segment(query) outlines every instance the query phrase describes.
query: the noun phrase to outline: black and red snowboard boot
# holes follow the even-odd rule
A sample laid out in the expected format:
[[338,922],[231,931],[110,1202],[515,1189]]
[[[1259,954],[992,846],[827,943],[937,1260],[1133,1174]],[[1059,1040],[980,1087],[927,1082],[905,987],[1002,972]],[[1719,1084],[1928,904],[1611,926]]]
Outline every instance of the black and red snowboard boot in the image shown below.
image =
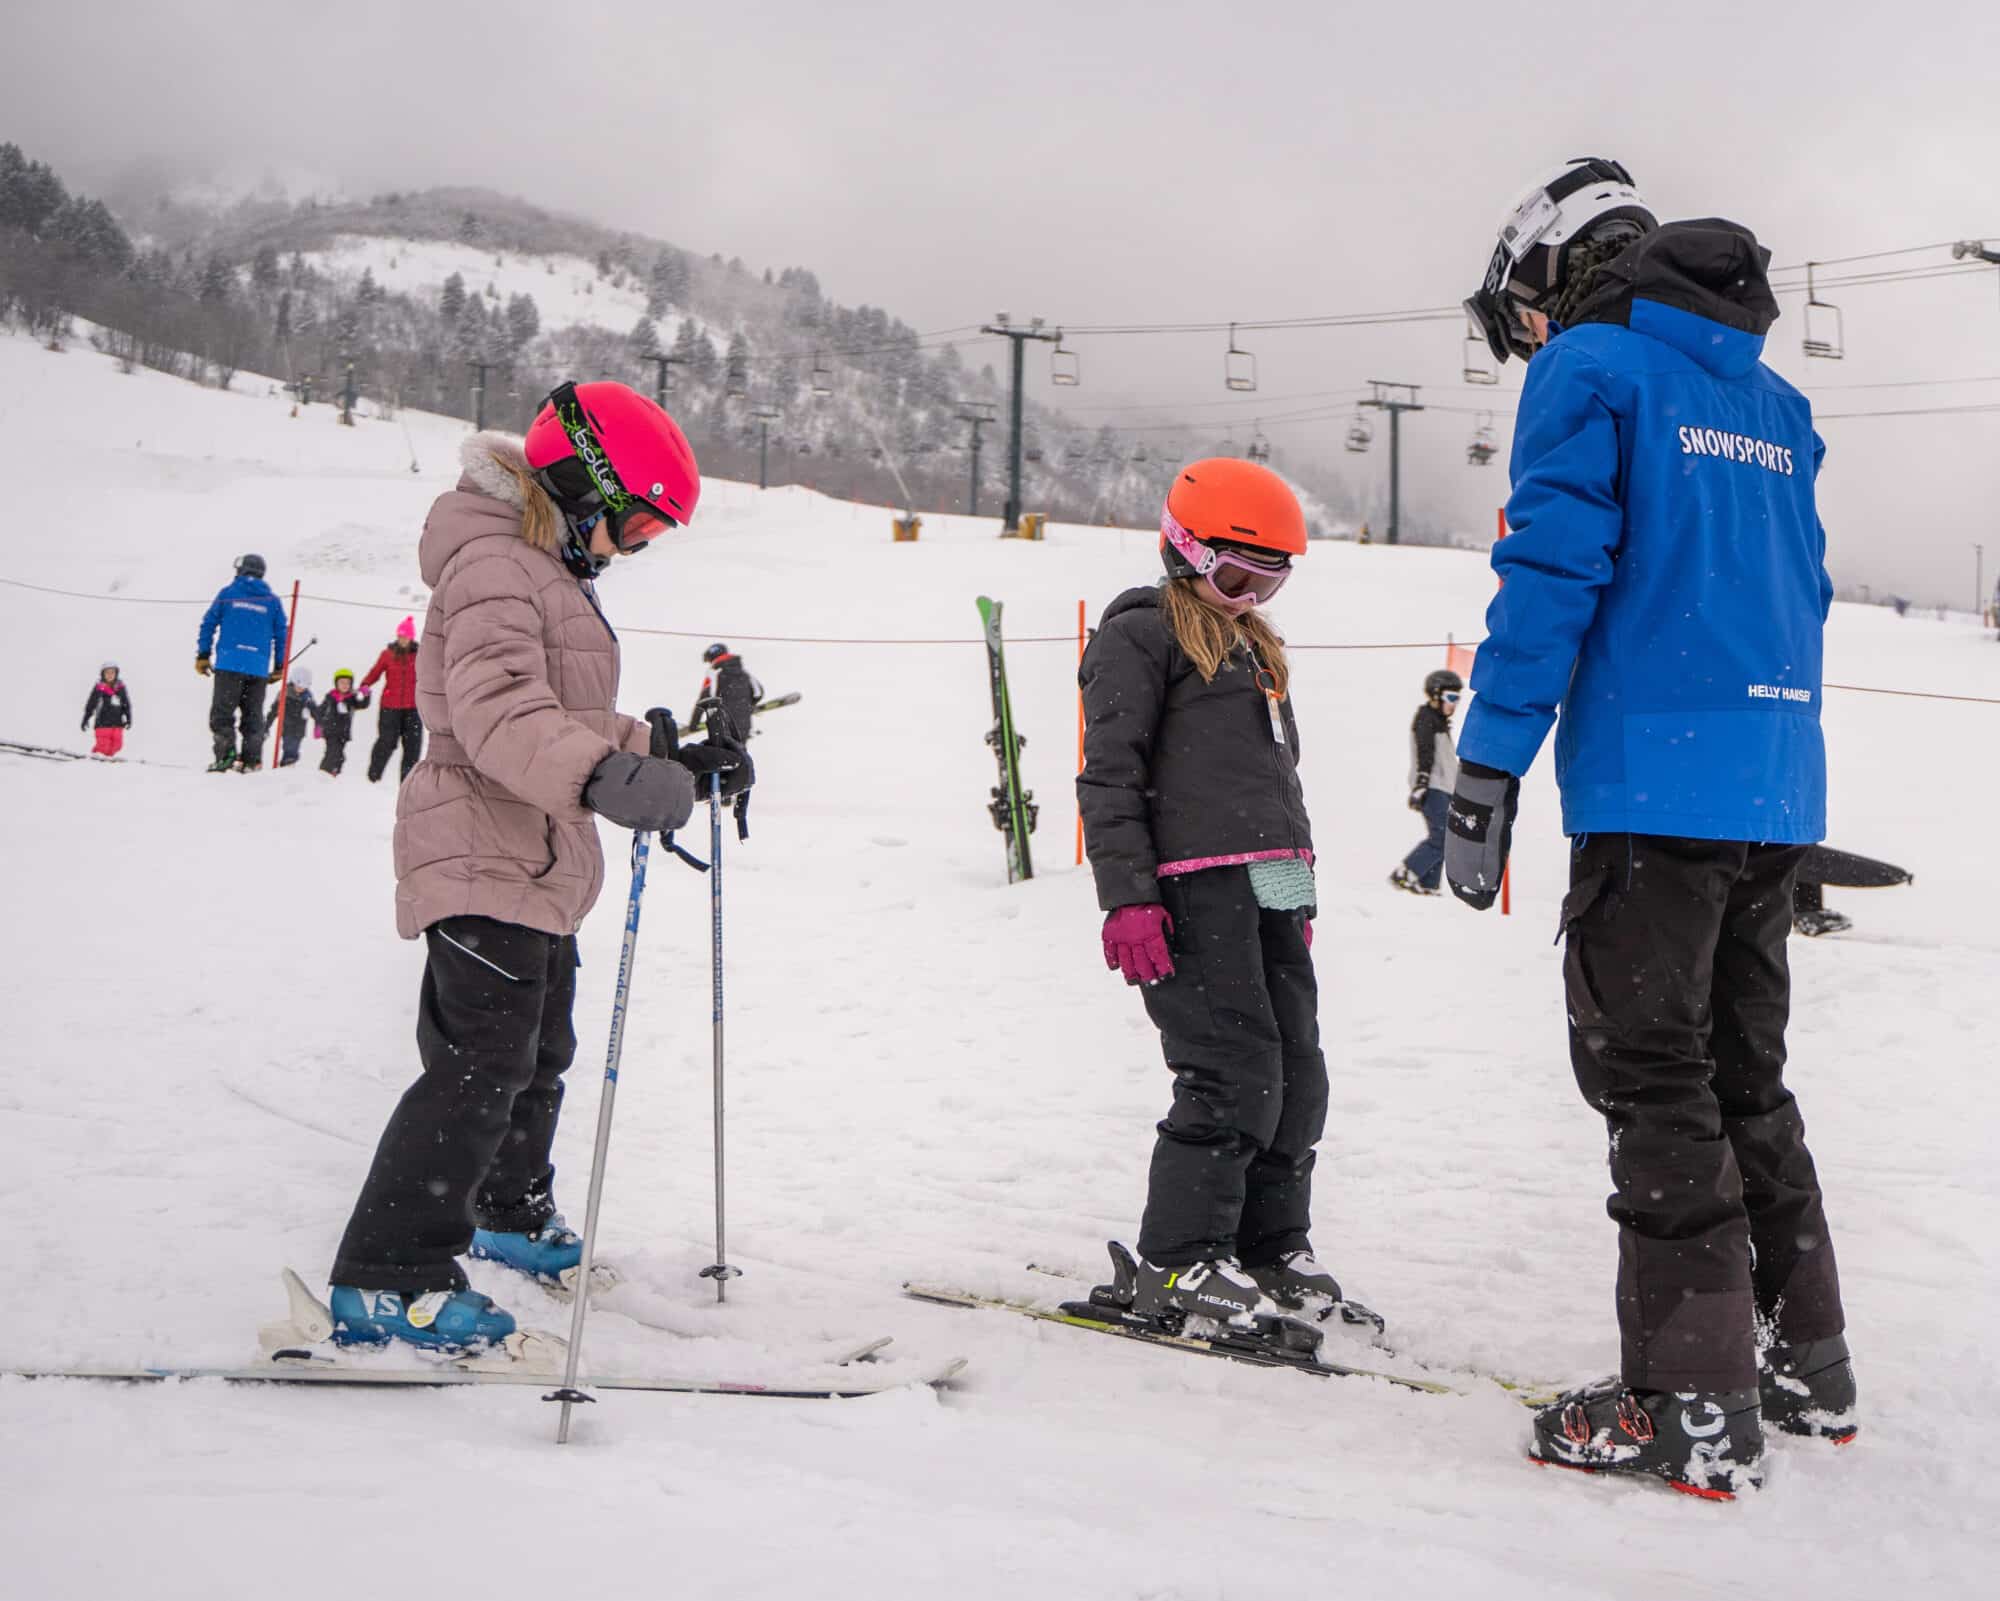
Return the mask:
[[1773,1345],[1759,1353],[1759,1383],[1763,1421],[1771,1428],[1788,1434],[1824,1438],[1841,1445],[1849,1444],[1858,1434],[1856,1383],[1844,1334],[1820,1340]]
[[1586,1472],[1657,1477],[1679,1491],[1707,1499],[1731,1500],[1740,1492],[1760,1487],[1763,1440],[1758,1391],[1664,1393],[1635,1391],[1616,1378],[1570,1391],[1536,1414],[1530,1457],[1543,1463]]

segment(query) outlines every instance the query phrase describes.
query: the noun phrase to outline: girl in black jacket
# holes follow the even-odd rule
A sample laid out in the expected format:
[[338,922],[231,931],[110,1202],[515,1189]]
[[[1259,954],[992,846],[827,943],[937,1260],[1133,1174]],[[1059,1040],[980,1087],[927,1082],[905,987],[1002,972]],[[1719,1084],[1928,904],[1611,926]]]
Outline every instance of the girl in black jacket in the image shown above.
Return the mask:
[[121,753],[125,730],[131,726],[132,717],[129,694],[121,679],[118,663],[107,661],[101,665],[99,680],[95,682],[86,703],[81,726],[84,731],[95,729],[93,755],[105,758],[115,758]]
[[1080,668],[1087,732],[1078,800],[1100,903],[1105,960],[1141,992],[1175,1078],[1172,1109],[1159,1125],[1136,1261],[1114,1243],[1116,1282],[1097,1293],[1172,1329],[1194,1316],[1250,1327],[1256,1316],[1285,1310],[1371,1321],[1313,1256],[1309,1236],[1311,1174],[1328,1095],[1310,947],[1315,901],[1310,828],[1297,771],[1299,741],[1282,641],[1255,608],[1278,591],[1307,538],[1298,500],[1275,473],[1250,462],[1220,457],[1183,468],[1169,492],[1162,524],[1163,585],[1126,591],[1109,606]]
[[370,706],[369,691],[355,691],[353,671],[343,668],[334,673],[332,688],[318,705],[318,726],[326,747],[319,769],[330,776],[338,776],[343,770],[347,746],[351,737],[354,711]]

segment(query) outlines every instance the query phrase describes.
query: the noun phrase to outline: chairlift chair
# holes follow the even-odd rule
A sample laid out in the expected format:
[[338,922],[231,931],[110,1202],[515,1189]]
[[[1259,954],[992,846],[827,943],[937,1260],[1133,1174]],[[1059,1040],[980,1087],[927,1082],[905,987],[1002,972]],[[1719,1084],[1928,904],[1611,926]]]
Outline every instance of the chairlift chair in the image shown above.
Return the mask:
[[1055,386],[1076,386],[1080,381],[1080,366],[1076,352],[1063,349],[1061,329],[1057,331],[1057,342],[1051,352],[1051,364],[1050,381]]
[[1255,463],[1268,463],[1271,452],[1270,442],[1261,429],[1261,425],[1253,425],[1253,433],[1246,451],[1247,459]]
[[1229,328],[1229,343],[1225,358],[1225,383],[1228,390],[1238,392],[1251,392],[1257,389],[1257,366],[1254,354],[1237,347],[1235,333],[1236,326],[1233,322]]
[[1345,447],[1349,452],[1362,453],[1369,449],[1373,439],[1373,430],[1367,419],[1357,412],[1346,433]]
[[1135,448],[1130,459],[1131,463],[1136,465],[1147,463],[1150,459],[1149,453],[1144,444],[1140,443]]
[[1044,458],[1044,451],[1039,444],[1029,443],[1024,448],[1023,455],[1025,460],[1030,463],[1040,463]]
[[1806,265],[1807,297],[1804,309],[1804,329],[1802,345],[1804,355],[1811,358],[1840,359],[1844,358],[1844,319],[1840,308],[1817,297],[1814,281],[1815,264],[1809,261]]
[[1491,412],[1482,412],[1472,438],[1468,445],[1467,458],[1470,464],[1480,466],[1489,465],[1497,454],[1497,445]]
[[832,395],[832,372],[816,354],[810,375],[810,390],[813,395],[822,397]]
[[1498,385],[1499,377],[1487,340],[1469,318],[1462,348],[1462,379],[1467,384],[1489,386]]
[[739,359],[728,364],[726,379],[726,398],[747,398],[749,392],[746,367]]

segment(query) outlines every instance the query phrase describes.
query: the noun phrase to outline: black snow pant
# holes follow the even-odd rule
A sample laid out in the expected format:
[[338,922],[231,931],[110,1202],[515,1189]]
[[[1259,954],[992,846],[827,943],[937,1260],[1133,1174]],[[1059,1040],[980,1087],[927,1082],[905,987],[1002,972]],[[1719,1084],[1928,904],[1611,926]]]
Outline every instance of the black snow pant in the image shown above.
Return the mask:
[[1603,833],[1577,839],[1562,916],[1567,942],[1564,965],[1573,1067],[1583,1096],[1607,1118],[1613,1193],[1607,1205],[1621,1239],[1616,1295],[1625,1383],[1642,1389],[1729,1391],[1756,1385],[1755,1324],[1761,1318],[1787,1343],[1831,1337],[1845,1328],[1834,1253],[1799,1109],[1783,1081],[1790,997],[1787,953],[1793,881],[1804,847]]
[[538,1230],[555,1212],[550,1153],[575,1040],[571,1019],[577,961],[576,941],[481,917],[446,918],[425,931],[429,954],[421,989],[417,1039],[423,1071],[392,1114],[341,1242],[330,1280],[333,1284],[417,1294],[466,1286],[457,1258],[469,1246],[475,1226],[505,1232]]
[[319,767],[322,772],[337,775],[343,770],[349,736],[335,734],[330,731],[325,734],[325,749]]
[[[215,758],[219,762],[239,754],[244,760],[261,761],[263,740],[265,736],[264,699],[266,680],[263,676],[216,670],[213,675],[210,721]],[[237,730],[239,718],[241,727],[240,745]]]
[[1301,911],[1266,911],[1255,902],[1246,868],[1206,869],[1160,880],[1161,895],[1174,924],[1170,940],[1175,976],[1141,991],[1148,1014],[1161,1033],[1164,1059],[1175,1076],[1172,1108],[1158,1126],[1138,1247],[1146,1261],[1167,1267],[1227,1256],[1257,1267],[1309,1245],[1311,1180],[1328,1100],[1328,1076],[1318,1037],[1316,984]]
[[409,776],[421,757],[423,726],[417,709],[382,707],[378,713],[378,733],[371,751],[368,769],[369,781],[374,782],[382,777],[399,741],[402,749],[399,782]]

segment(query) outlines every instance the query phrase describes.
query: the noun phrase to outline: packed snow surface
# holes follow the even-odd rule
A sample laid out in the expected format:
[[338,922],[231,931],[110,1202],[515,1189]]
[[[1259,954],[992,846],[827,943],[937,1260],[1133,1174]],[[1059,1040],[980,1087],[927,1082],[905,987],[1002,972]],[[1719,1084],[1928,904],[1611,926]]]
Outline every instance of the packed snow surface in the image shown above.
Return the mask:
[[[656,854],[640,939],[601,1241],[630,1284],[591,1327],[587,1368],[758,1379],[818,1370],[836,1345],[891,1333],[905,1370],[961,1353],[971,1365],[952,1387],[827,1404],[606,1393],[560,1451],[538,1390],[356,1392],[0,1381],[1,1592],[24,1597],[347,1596],[357,1583],[485,1596],[1096,1596],[1947,1597],[1989,1593],[1996,1509],[1985,1412],[1999,1315],[1993,1152],[2000,859],[1977,816],[2000,778],[1995,707],[1830,691],[1833,843],[1913,868],[1914,888],[1830,894],[1855,933],[1796,945],[1792,1065],[1836,1229],[1866,1418],[1853,1448],[1778,1442],[1764,1494],[1728,1507],[1527,1466],[1524,1409],[1474,1370],[1570,1383],[1616,1368],[1604,1136],[1569,1073],[1554,929],[1565,864],[1546,757],[1525,787],[1511,918],[1393,894],[1383,880],[1418,831],[1404,805],[1407,727],[1438,649],[1298,652],[1297,688],[1324,903],[1316,948],[1334,1096],[1319,1169],[1316,1245],[1353,1294],[1386,1313],[1397,1354],[1346,1352],[1471,1390],[1447,1398],[1200,1360],[1003,1315],[924,1307],[898,1294],[911,1278],[1052,1301],[1075,1290],[1025,1264],[1096,1275],[1106,1237],[1132,1238],[1167,1076],[1137,1000],[1102,968],[1091,884],[1073,865],[1076,615],[1157,572],[1153,535],[1057,527],[1043,545],[995,541],[993,523],[928,517],[918,544],[892,544],[887,510],[713,482],[694,527],[606,578],[603,601],[624,635],[624,709],[690,705],[709,639],[733,642],[767,686],[805,699],[762,720],[751,840],[727,843],[730,1300],[695,1275],[712,1260],[707,882]],[[379,1128],[410,1077],[421,946],[394,937],[388,838],[395,795],[361,773],[374,719],[362,716],[347,770],[207,776],[206,685],[191,669],[200,607],[252,548],[299,612],[318,689],[340,665],[363,671],[422,592],[414,541],[464,428],[415,413],[346,429],[246,378],[229,395],[0,336],[0,491],[11,532],[0,576],[97,598],[0,588],[8,649],[0,738],[86,749],[76,724],[100,659],[121,662],[137,717],[122,765],[0,757],[0,994],[6,1013],[0,1192],[10,1263],[0,1365],[240,1364],[281,1306],[281,1265],[320,1283]],[[1421,644],[1477,637],[1491,573],[1460,553],[1316,544],[1274,613],[1297,644]],[[1839,606],[1829,632],[1831,682],[1999,695],[2000,649],[1973,628]],[[562,1201],[580,1223],[624,897],[624,836],[605,828],[610,882],[584,933],[578,1053],[558,1154]],[[974,596],[1003,599],[1027,778],[1043,807],[1032,883],[1005,886]],[[473,1278],[537,1327],[566,1328],[567,1310],[489,1269]]]

